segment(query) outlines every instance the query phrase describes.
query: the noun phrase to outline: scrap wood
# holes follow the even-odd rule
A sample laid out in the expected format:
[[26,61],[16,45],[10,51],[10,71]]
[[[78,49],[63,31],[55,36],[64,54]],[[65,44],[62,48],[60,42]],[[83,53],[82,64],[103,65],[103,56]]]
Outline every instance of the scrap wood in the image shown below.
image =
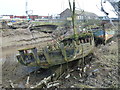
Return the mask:
[[9,79],[10,85],[13,89],[14,87],[15,89],[15,87],[12,81],[10,80]]
[[48,88],[60,85],[59,81],[53,81],[55,82],[51,82],[47,84],[47,88]]
[[58,77],[60,78],[57,79],[59,79],[65,75],[65,72],[61,74],[62,75]]
[[31,86],[30,88],[34,88],[41,87],[42,88],[44,84],[47,86],[47,83],[52,80],[51,79],[52,76],[48,76],[50,77],[45,78],[36,85],[35,86]]
[[30,76],[28,76],[27,78],[26,85],[25,83],[26,88],[29,88],[30,86],[29,82],[30,80]]
[[74,84],[75,87],[80,88],[95,88],[95,87],[87,85],[81,84]]
[[30,76],[28,76],[27,79],[26,84],[29,84]]
[[70,74],[69,74],[65,77],[66,79],[70,77]]

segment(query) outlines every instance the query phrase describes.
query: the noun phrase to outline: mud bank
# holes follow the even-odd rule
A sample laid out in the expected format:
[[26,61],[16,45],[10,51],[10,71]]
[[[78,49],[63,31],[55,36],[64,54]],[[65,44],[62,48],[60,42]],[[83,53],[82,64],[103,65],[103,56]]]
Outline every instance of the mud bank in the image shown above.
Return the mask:
[[[52,88],[117,88],[119,83],[118,78],[120,78],[118,74],[118,43],[115,41],[113,41],[105,45],[98,46],[94,51],[95,51],[94,54],[96,56],[91,58],[93,59],[90,63],[86,63],[84,70],[83,76],[81,76],[81,69],[72,68],[67,72],[65,72],[63,76],[60,78],[59,79],[58,83],[61,83],[57,86]],[[10,87],[10,80],[14,82],[15,81],[19,78],[27,74],[33,70],[38,68],[30,68],[23,66],[17,62],[16,58],[17,50],[17,49],[33,47],[35,46],[38,48],[40,48],[44,46],[48,43],[49,43],[48,41],[52,40],[52,38],[49,34],[34,32],[31,34],[28,30],[22,29],[16,30],[5,30],[2,32],[2,36],[0,37],[2,40],[2,55],[1,53],[2,59],[2,77],[0,77],[1,80],[2,78],[2,86],[8,88]],[[34,81],[38,80],[35,75],[31,78],[33,78],[33,82]],[[33,84],[32,82],[31,84]]]
[[0,66],[2,66],[0,72],[3,75],[0,75],[0,80],[1,80],[0,84],[2,83],[3,85],[7,85],[9,84],[9,80],[13,80],[13,81],[26,74],[28,74],[28,72],[33,72],[30,70],[34,70],[34,68],[28,68],[19,64],[16,58],[16,54],[18,54],[17,50],[19,49],[33,47],[41,48],[49,43],[52,39],[52,37],[48,34],[47,34],[40,32],[35,31],[31,32],[29,30],[25,29],[7,29],[0,32],[2,32],[2,33],[0,37],[1,41],[2,41],[1,44],[1,50],[0,57],[1,59],[0,64],[1,64]]

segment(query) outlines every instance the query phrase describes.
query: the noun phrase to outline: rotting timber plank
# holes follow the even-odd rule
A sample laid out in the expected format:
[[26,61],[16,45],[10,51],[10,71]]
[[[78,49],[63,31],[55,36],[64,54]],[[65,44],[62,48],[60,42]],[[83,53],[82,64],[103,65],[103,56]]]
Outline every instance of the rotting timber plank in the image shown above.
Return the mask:
[[95,88],[95,87],[87,85],[81,84],[74,84],[74,86],[76,86],[78,88]]
[[47,87],[47,84],[50,82],[55,81],[66,71],[67,67],[67,65],[65,64],[61,65],[63,66],[59,65],[60,66],[55,66],[51,68],[50,69],[52,73],[50,76],[46,77],[37,84],[33,86],[29,87],[33,89],[36,88],[40,88]]
[[[58,79],[66,70],[67,72],[68,67],[67,64],[63,64],[61,65],[55,69],[54,74],[55,72],[55,76],[53,78],[52,76],[52,81],[54,81]],[[53,70],[53,69],[52,68],[52,70]]]
[[88,54],[86,57],[84,57],[85,62],[84,60],[84,65],[81,64],[83,64],[82,59],[84,58],[79,59],[66,63],[62,64],[58,66],[55,66],[58,68],[53,67],[52,66],[51,71],[55,73],[55,76],[53,77],[52,78],[53,81],[58,80],[56,79],[60,79],[58,78],[62,76],[61,75],[65,72],[69,73],[69,69],[72,69],[76,67],[79,67],[79,64],[81,68],[85,66],[85,64],[89,62],[88,60],[87,60],[89,56],[93,55],[93,53]]
[[63,75],[64,72],[69,71],[67,70],[68,69],[68,64],[69,64],[69,69],[71,65],[73,66],[73,63],[74,63],[74,66],[76,66],[75,64],[78,64],[76,60],[76,63],[74,63],[75,61],[71,63],[68,63],[66,64],[66,63],[65,64],[59,65],[58,66],[53,66],[53,67],[49,68],[51,70],[52,74],[49,76],[45,78],[42,80],[37,85],[33,86],[31,88],[43,88],[43,87],[47,87],[47,85],[49,82],[52,82],[58,80],[61,77],[61,75]]
[[[59,65],[60,66],[56,66],[58,67],[54,69],[54,67],[51,68],[51,69],[56,75],[51,79],[54,81],[60,78],[63,73],[66,72],[64,73],[69,73],[69,70],[74,68],[77,67],[78,67],[79,62],[78,64],[79,60],[75,60],[73,61]],[[80,60],[81,60],[81,59],[80,58]]]
[[[70,73],[69,70],[70,69],[74,69],[72,68],[78,67],[79,62],[78,64],[79,60],[77,60],[67,63],[55,66],[54,66],[50,68],[49,69],[51,73],[51,75],[50,75],[47,77],[46,77],[42,80],[36,85],[35,85],[32,87],[30,88],[40,88],[47,87],[48,83],[51,82],[55,81],[59,79],[63,76],[64,73]],[[90,86],[86,86],[84,87],[88,87]],[[77,86],[79,86],[78,84]],[[94,88],[93,86],[92,88]],[[81,59],[80,58],[80,60],[81,60]],[[82,63],[82,62],[81,61],[81,63]],[[83,65],[83,67],[84,67],[84,66]],[[81,88],[81,85],[80,86]]]

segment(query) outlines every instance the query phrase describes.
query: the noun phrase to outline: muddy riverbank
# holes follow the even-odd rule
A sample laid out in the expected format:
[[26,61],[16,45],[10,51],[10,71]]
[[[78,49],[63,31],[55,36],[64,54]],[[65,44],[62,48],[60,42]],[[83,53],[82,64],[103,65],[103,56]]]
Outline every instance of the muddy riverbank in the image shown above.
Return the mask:
[[[95,57],[91,58],[94,59],[89,63],[85,65],[84,70],[84,75],[85,76],[81,77],[81,71],[74,69],[73,72],[69,73],[69,76],[66,80],[64,76],[62,79],[61,79],[63,83],[60,87],[64,88],[68,87],[67,88],[71,87],[69,88],[110,88],[117,89],[119,85],[119,80],[120,78],[118,72],[118,48],[117,43],[113,41],[113,42],[110,43],[104,46],[100,46],[99,48],[96,48],[94,53]],[[67,73],[66,76],[68,75]]]
[[1,31],[1,35],[0,38],[2,42],[1,43],[1,50],[0,57],[1,59],[0,63],[2,67],[0,68],[3,70],[0,70],[2,75],[0,75],[1,76],[0,79],[2,79],[2,82],[0,82],[1,83],[5,86],[8,86],[9,82],[9,80],[12,80],[13,81],[17,79],[22,76],[23,76],[29,72],[32,72],[31,68],[28,68],[19,64],[16,58],[16,56],[18,53],[18,49],[34,47],[40,48],[39,49],[48,44],[52,39],[52,37],[48,34],[47,34],[40,32],[32,32],[32,34],[29,30],[25,29],[6,29],[5,31],[5,29]]
[[[119,81],[118,80],[119,77],[118,72],[118,45],[117,40],[113,40],[113,41],[105,45],[103,45],[99,46],[94,49],[94,58],[93,56],[91,62],[87,63],[86,64],[84,67],[84,72],[82,77],[81,74],[81,69],[76,68],[70,68],[68,72],[65,72],[63,76],[58,80],[59,85],[53,88],[117,88],[118,86]],[[40,49],[52,40],[52,38],[49,34],[34,32],[31,34],[28,30],[24,29],[21,29],[17,30],[4,30],[2,31],[2,35],[0,38],[2,41],[2,45],[1,43],[2,49],[1,57],[2,59],[2,68],[2,74],[0,79],[2,79],[2,86],[6,88],[10,88],[10,80],[13,82],[15,82],[18,78],[23,77],[33,70],[38,68],[30,68],[23,66],[17,62],[16,58],[17,50],[23,48],[36,47]],[[35,74],[30,76],[31,81],[30,84],[33,85],[32,81],[36,81],[40,82],[41,79],[37,79],[39,78],[39,76]],[[18,84],[17,82],[13,84]],[[89,60],[90,60],[90,58],[86,59]],[[26,82],[26,77],[25,80]]]

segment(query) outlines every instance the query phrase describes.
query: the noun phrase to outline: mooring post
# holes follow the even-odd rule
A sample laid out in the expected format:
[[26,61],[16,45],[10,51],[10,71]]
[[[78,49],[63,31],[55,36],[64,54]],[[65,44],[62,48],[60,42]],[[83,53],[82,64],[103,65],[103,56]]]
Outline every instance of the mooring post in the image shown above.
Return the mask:
[[104,41],[103,43],[105,46],[106,40],[106,35],[105,26],[105,22],[102,22],[103,36]]
[[81,72],[82,76],[83,76],[85,63],[84,60],[84,48],[82,44],[82,74]]

